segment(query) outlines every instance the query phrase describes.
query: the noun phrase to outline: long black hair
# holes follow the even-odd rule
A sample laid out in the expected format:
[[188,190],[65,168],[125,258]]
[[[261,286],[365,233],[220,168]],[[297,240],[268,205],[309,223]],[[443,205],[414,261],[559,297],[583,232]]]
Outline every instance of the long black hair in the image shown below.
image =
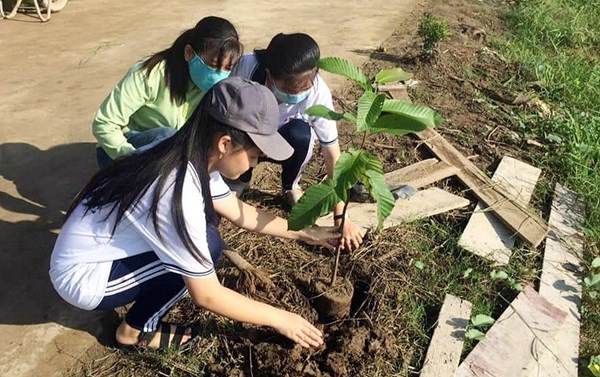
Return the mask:
[[230,56],[236,60],[243,54],[243,47],[239,40],[238,34],[234,26],[227,20],[219,17],[211,16],[202,19],[192,28],[182,33],[174,42],[171,47],[156,53],[144,62],[141,68],[146,70],[148,76],[153,68],[164,60],[165,64],[165,75],[164,79],[170,90],[172,101],[179,104],[184,103],[190,79],[188,64],[184,58],[184,47],[189,44],[198,53],[217,57],[217,63],[220,68],[224,59]]
[[307,79],[312,81],[318,72],[318,64],[320,57],[320,51],[318,45],[314,39],[308,35],[303,33],[286,34],[280,33],[273,37],[266,49],[257,49],[254,51],[260,64],[267,68],[275,80],[285,80],[287,86],[294,87]]
[[207,223],[215,224],[219,221],[212,204],[207,167],[210,154],[215,153],[212,149],[218,139],[228,134],[236,148],[250,149],[256,146],[246,133],[219,122],[207,114],[212,95],[212,89],[204,97],[190,118],[176,134],[153,147],[140,153],[119,158],[110,165],[96,173],[75,198],[66,214],[67,219],[79,204],[83,203],[86,215],[89,211],[107,206],[112,207],[104,220],[105,222],[116,210],[116,219],[112,227],[113,235],[127,210],[135,206],[152,185],[156,181],[149,215],[151,217],[158,236],[162,239],[157,218],[158,203],[171,172],[176,171],[171,207],[171,214],[180,239],[192,255],[199,261],[206,261],[192,240],[185,224],[182,207],[182,193],[184,180],[189,162],[193,165],[200,179]]

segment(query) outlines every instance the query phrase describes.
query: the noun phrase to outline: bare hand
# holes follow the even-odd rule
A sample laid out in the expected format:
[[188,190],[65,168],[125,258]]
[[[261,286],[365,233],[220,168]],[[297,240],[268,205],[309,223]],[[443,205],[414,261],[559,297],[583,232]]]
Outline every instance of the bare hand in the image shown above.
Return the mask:
[[339,231],[338,227],[327,227],[314,226],[305,228],[298,232],[301,240],[308,244],[318,246],[322,246],[327,248],[331,250],[334,250],[336,244],[341,235]]
[[342,235],[340,239],[339,244],[341,250],[349,250],[349,251],[358,249],[362,243],[365,232],[362,228],[347,218],[344,223],[344,227],[342,231]]
[[323,343],[323,333],[302,317],[296,314],[282,310],[281,310],[273,328],[281,334],[287,337],[297,343],[306,348],[315,347],[320,347]]

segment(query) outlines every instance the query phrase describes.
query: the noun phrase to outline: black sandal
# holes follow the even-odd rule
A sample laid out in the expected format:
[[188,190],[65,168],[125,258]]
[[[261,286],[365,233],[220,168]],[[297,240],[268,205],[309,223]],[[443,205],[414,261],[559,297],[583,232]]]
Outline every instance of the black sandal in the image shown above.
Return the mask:
[[[161,322],[159,329],[149,332],[139,332],[137,344],[129,345],[118,344],[118,348],[123,350],[146,349],[156,349],[160,350],[169,349],[179,349],[191,345],[193,341],[197,339],[199,335],[199,328],[196,326],[191,327],[190,339],[185,342],[182,341],[186,331],[191,326],[181,326],[165,322]],[[147,346],[157,334],[158,332],[160,335],[158,348],[151,348]],[[175,333],[172,339],[170,341],[169,339],[171,335],[171,325],[175,326]]]

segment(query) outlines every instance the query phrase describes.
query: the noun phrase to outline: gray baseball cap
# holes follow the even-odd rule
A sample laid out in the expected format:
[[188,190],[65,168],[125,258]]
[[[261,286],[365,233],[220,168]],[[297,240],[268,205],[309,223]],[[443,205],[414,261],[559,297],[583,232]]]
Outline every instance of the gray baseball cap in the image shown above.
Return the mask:
[[221,122],[242,131],[246,132],[260,150],[271,159],[281,161],[288,159],[295,152],[288,142],[278,133],[279,123],[279,112],[276,98],[268,88],[260,84],[237,77],[231,77],[218,82],[212,89],[212,97],[209,107],[209,113],[212,117]]

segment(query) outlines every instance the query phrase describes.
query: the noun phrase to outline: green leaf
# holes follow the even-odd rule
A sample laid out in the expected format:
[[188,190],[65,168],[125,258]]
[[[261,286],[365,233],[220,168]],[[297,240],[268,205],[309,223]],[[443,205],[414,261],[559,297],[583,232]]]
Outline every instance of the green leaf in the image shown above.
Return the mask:
[[330,212],[333,208],[340,200],[336,194],[331,180],[327,180],[322,183],[309,187],[302,196],[297,204],[293,206],[288,219],[288,228],[291,230],[300,230],[308,226],[313,225],[318,218]]
[[323,105],[314,105],[309,108],[305,110],[305,114],[310,116],[321,117],[330,120],[334,120],[336,121],[341,119],[345,119],[351,122],[356,124],[356,116],[353,114],[347,112],[341,113],[336,112],[330,109]]
[[498,271],[494,270],[490,273],[490,277],[494,280],[503,280],[508,278],[508,274],[504,271]]
[[485,338],[485,334],[480,331],[476,329],[471,329],[465,332],[465,337],[468,339],[474,339],[479,341]]
[[375,77],[375,81],[379,84],[383,84],[391,82],[404,81],[409,80],[412,76],[412,74],[398,67],[394,67],[396,68],[392,68],[381,70]]
[[367,130],[373,125],[381,113],[384,101],[385,101],[385,95],[381,94],[376,94],[366,90],[358,101],[357,110],[357,131],[360,132]]
[[471,319],[471,322],[473,326],[478,327],[488,326],[494,323],[495,321],[493,318],[487,315],[481,314],[477,315]]
[[371,132],[376,133],[386,133],[400,136],[412,133],[417,133],[426,129],[427,126],[413,119],[397,114],[386,114],[381,116],[380,116],[370,129]]
[[435,127],[440,124],[442,119],[440,115],[436,113],[433,109],[423,105],[415,104],[400,100],[394,99],[386,99],[383,106],[383,112],[396,114],[404,116],[422,124],[430,128]]
[[376,156],[365,151],[363,151],[363,158],[365,159],[366,169],[367,170],[372,170],[376,172],[380,173],[383,175],[384,170],[383,167],[381,160]]
[[598,298],[598,297],[600,294],[596,291],[589,291],[588,294],[590,297],[590,298],[594,299]]
[[463,276],[463,278],[468,278],[471,273],[472,273],[473,269],[474,268],[468,268],[468,269],[464,271]]
[[361,86],[365,90],[372,91],[372,87],[368,78],[362,71],[360,68],[353,63],[345,59],[337,57],[329,57],[319,60],[319,68],[328,72],[344,76],[352,80]]
[[419,261],[415,261],[414,266],[416,268],[420,270],[423,270],[425,266],[423,262]]
[[350,149],[349,151],[341,154],[334,168],[334,173],[333,180],[336,192],[339,198],[344,201],[347,201],[347,190],[351,188],[360,178],[366,170],[365,155],[366,152],[354,149]]
[[305,110],[305,114],[310,116],[321,117],[330,120],[339,120],[344,118],[344,114],[336,112],[323,105],[314,105]]
[[588,365],[588,368],[595,377],[600,377],[600,355],[596,355],[598,356],[592,356]]
[[393,195],[390,191],[388,186],[385,181],[384,174],[380,171],[369,169],[365,172],[366,179],[362,181],[369,183],[365,185],[370,192],[371,195],[375,200],[377,204],[378,228],[382,228],[385,220],[391,213],[395,205],[395,201]]
[[347,112],[344,112],[343,115],[344,119],[351,122],[355,124],[357,123],[357,119],[355,115]]
[[591,264],[592,268],[596,268],[600,267],[600,257],[596,257],[592,262]]
[[584,278],[584,282],[587,287],[590,288],[596,285],[596,284],[600,283],[600,274],[597,274]]

